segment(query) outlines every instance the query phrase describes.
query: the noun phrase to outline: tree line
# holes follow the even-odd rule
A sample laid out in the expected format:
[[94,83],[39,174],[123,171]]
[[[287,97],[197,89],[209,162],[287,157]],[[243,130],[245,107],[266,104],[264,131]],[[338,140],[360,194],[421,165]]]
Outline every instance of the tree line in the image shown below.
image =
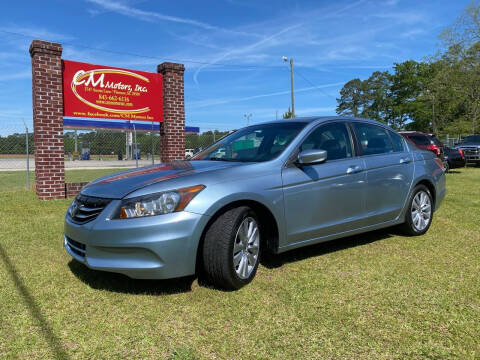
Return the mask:
[[[77,149],[80,153],[83,146],[88,147],[91,154],[99,155],[116,154],[120,154],[125,155],[126,140],[125,133],[112,131],[90,131],[88,132],[78,132],[77,137]],[[187,149],[192,149],[205,148],[229,132],[215,130],[196,134],[186,133],[185,144]],[[26,137],[24,133],[16,133],[6,136],[0,136],[0,154],[26,154]],[[159,133],[146,133],[138,132],[136,138],[138,148],[142,154],[152,153],[152,147],[155,154],[160,154],[160,138]],[[64,132],[64,144],[65,154],[73,153],[75,150],[75,138],[73,130]],[[29,133],[29,153],[34,154],[34,139],[33,134]]]
[[387,124],[395,129],[424,131],[439,134],[459,134],[463,135],[480,132],[480,5],[472,2],[457,19],[453,25],[445,29],[439,36],[442,43],[442,49],[424,61],[410,60],[394,64],[392,71],[375,71],[366,79],[355,78],[344,84],[337,99],[336,111],[338,115],[371,118]]

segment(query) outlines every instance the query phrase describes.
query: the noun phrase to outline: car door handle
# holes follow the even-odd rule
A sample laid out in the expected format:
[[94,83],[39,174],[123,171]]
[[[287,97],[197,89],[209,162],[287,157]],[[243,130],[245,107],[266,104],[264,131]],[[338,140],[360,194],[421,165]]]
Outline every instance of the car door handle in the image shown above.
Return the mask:
[[352,174],[360,172],[363,170],[360,166],[351,166],[347,168],[346,173],[347,174]]
[[407,164],[411,162],[411,159],[407,157],[405,158],[401,158],[400,160],[400,164]]

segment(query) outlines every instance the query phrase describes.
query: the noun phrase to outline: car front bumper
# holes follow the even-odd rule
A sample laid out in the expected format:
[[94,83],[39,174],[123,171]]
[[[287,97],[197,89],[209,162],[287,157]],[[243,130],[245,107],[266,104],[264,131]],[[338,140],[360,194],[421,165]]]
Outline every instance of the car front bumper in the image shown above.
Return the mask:
[[121,273],[133,278],[142,279],[165,279],[191,275],[195,273],[196,258],[198,245],[203,230],[209,220],[208,216],[185,211],[181,212],[142,218],[113,220],[100,217],[88,223],[80,225],[73,222],[67,215],[65,219],[64,232],[64,245],[67,252],[76,260],[83,263],[91,269]]

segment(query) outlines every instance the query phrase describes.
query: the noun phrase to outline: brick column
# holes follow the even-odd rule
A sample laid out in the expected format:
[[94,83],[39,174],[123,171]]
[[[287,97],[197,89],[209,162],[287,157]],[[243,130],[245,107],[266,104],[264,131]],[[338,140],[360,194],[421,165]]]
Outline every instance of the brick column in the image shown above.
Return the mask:
[[163,75],[163,121],[161,135],[161,157],[163,162],[166,162],[185,159],[185,118],[184,95],[184,72],[185,68],[183,64],[166,62],[158,65],[157,71]]
[[35,164],[36,193],[39,199],[56,199],[65,198],[64,153],[63,130],[63,104],[62,81],[62,64],[61,60],[62,48],[61,44],[46,41],[34,40],[30,46],[30,52],[32,59],[32,82]]

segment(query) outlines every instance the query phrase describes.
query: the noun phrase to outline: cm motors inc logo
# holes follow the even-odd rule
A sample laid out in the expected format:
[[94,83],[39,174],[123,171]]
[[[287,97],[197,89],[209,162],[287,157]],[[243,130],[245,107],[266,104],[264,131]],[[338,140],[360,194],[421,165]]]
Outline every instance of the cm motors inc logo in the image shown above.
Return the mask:
[[[89,106],[98,110],[114,113],[127,114],[135,114],[144,113],[150,111],[150,107],[145,107],[130,109],[134,106],[132,100],[148,92],[147,84],[151,81],[146,77],[133,72],[119,69],[107,69],[95,69],[86,71],[82,70],[78,70],[74,75],[71,82],[71,88],[74,94],[80,101]],[[114,80],[109,80],[107,76],[117,78]],[[117,79],[122,77],[123,81]],[[88,100],[85,97],[92,98]],[[130,82],[134,79],[134,83]]]

